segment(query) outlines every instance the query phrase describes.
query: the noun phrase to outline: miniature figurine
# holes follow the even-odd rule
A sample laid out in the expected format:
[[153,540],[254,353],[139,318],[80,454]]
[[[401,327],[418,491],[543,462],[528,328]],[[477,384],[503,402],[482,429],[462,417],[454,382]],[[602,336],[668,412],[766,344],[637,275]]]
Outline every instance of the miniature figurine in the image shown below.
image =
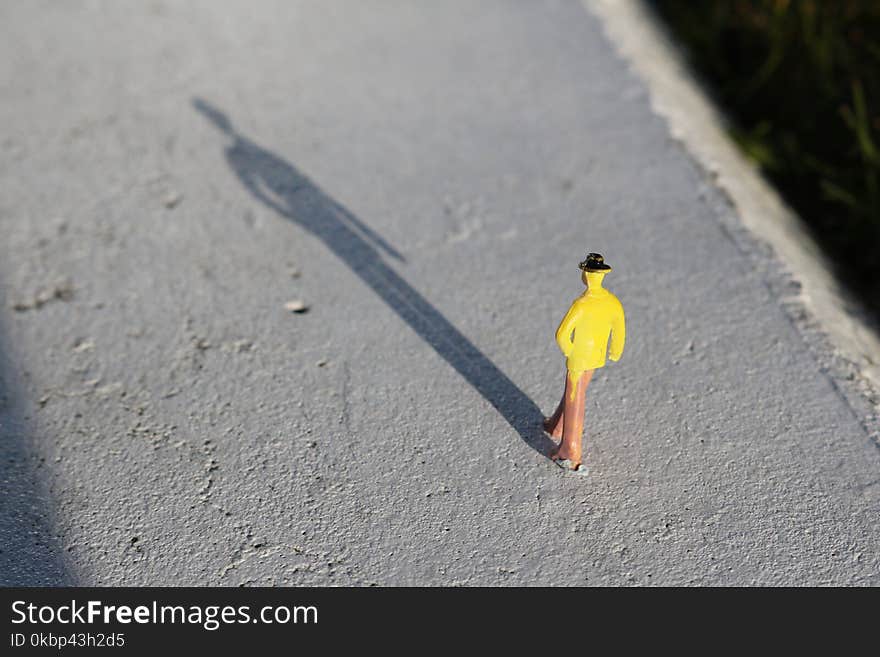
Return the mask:
[[556,332],[556,341],[567,360],[567,372],[563,397],[553,415],[544,419],[544,427],[553,437],[562,439],[558,447],[549,456],[565,468],[567,462],[573,471],[581,468],[585,392],[595,370],[604,366],[607,352],[612,361],[617,361],[622,355],[625,339],[625,322],[623,308],[617,297],[602,287],[603,278],[611,269],[600,254],[591,253],[579,265],[587,290],[573,302]]

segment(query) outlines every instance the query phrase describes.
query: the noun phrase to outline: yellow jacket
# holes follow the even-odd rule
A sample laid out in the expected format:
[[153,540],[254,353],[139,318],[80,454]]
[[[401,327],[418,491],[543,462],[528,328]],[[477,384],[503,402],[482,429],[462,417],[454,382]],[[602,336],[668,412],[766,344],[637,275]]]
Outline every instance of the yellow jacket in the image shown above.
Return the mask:
[[625,319],[622,305],[615,295],[606,290],[599,285],[591,287],[574,301],[561,323],[556,334],[557,344],[567,359],[567,371],[577,373],[604,367],[610,334],[610,358],[616,362],[622,355],[625,339]]

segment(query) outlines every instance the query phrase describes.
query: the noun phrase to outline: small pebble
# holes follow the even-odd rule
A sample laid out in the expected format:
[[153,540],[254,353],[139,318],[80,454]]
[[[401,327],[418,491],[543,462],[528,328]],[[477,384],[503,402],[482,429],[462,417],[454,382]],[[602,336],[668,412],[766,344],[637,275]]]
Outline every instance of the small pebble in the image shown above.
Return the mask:
[[292,300],[285,303],[284,306],[285,310],[293,313],[300,314],[306,313],[310,307],[301,300]]
[[180,203],[183,197],[182,195],[176,192],[172,192],[163,197],[163,202],[164,206],[168,209],[172,209]]

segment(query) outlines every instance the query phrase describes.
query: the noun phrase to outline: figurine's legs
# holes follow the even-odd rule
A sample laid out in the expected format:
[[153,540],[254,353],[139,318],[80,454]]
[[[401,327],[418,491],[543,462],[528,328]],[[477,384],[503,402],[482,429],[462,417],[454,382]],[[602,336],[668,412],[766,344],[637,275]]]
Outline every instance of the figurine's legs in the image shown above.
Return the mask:
[[593,374],[593,369],[580,373],[571,373],[567,374],[563,414],[563,438],[559,448],[552,453],[550,457],[556,460],[569,460],[575,470],[580,466],[582,458],[582,439],[585,403],[585,393]]
[[565,381],[565,386],[563,394],[557,407],[552,415],[544,419],[543,424],[544,429],[555,438],[561,438],[563,434],[564,404],[565,404],[566,392],[568,385],[568,375],[566,372]]

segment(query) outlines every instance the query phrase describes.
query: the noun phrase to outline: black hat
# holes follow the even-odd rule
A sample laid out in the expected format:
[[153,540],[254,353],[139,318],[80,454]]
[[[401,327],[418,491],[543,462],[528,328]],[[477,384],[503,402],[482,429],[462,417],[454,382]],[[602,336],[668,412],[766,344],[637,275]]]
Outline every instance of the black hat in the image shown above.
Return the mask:
[[586,259],[579,264],[580,269],[587,272],[597,272],[606,273],[611,271],[611,267],[604,262],[604,258],[601,254],[593,253],[589,253]]

